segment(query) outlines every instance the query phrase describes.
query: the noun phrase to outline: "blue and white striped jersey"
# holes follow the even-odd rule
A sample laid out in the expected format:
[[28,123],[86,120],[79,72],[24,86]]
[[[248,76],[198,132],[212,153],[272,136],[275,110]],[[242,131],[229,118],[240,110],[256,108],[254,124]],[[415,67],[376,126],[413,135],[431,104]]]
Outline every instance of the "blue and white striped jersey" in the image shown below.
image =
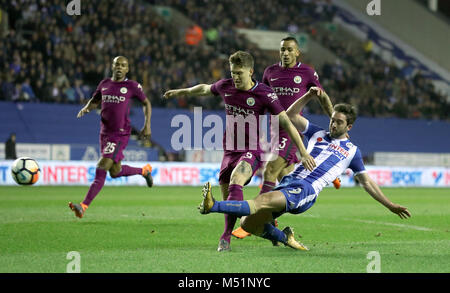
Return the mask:
[[361,153],[358,148],[347,139],[335,139],[331,138],[326,130],[313,124],[309,121],[303,134],[308,141],[307,149],[311,156],[315,158],[316,168],[311,172],[304,168],[301,162],[290,176],[300,180],[305,181],[311,185],[317,194],[326,186],[340,175],[348,168],[352,170],[356,176],[359,173],[366,172],[363,162]]

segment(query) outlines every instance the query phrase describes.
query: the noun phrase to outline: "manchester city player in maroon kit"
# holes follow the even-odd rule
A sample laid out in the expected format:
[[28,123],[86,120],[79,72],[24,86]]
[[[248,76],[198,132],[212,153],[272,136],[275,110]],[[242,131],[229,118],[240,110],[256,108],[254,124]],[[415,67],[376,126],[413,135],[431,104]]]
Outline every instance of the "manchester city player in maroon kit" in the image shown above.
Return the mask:
[[151,127],[150,123],[151,115],[151,103],[146,97],[141,86],[138,82],[125,78],[129,70],[128,59],[122,56],[118,56],[113,59],[112,68],[112,78],[107,78],[101,81],[98,86],[92,97],[85,106],[80,111],[76,117],[80,118],[97,107],[101,102],[101,123],[100,140],[101,158],[97,164],[95,178],[89,189],[83,202],[79,204],[74,204],[70,202],[69,206],[78,218],[82,218],[86,210],[92,201],[103,187],[108,171],[112,178],[124,176],[140,175],[144,177],[149,187],[152,187],[153,181],[151,174],[152,169],[150,163],[142,168],[137,168],[120,164],[124,157],[123,151],[127,146],[131,131],[131,127],[129,117],[132,99],[135,98],[142,102],[145,119],[144,126],[139,134],[144,137],[149,137],[151,134]]
[[[170,90],[163,94],[165,98],[180,96],[206,96],[219,95],[224,99],[227,116],[227,125],[224,137],[224,155],[219,176],[219,182],[222,194],[224,200],[243,199],[243,186],[247,183],[262,164],[261,159],[262,152],[258,139],[254,140],[257,146],[251,147],[251,138],[259,137],[259,116],[263,114],[268,110],[272,115],[277,115],[280,125],[285,129],[300,151],[301,160],[308,170],[312,170],[315,166],[315,162],[307,152],[298,133],[287,116],[276,95],[270,87],[252,79],[254,61],[252,56],[247,52],[239,51],[229,57],[231,79],[222,79],[213,84],[200,84],[190,88]],[[225,251],[230,250],[230,239],[237,217],[232,215],[225,215],[225,228],[219,242],[218,251]],[[250,126],[245,122],[245,135],[238,137],[239,129],[234,131],[235,124],[228,122],[239,119],[239,117],[249,122]],[[245,139],[245,148],[236,147],[234,142]]]
[[[331,117],[333,107],[327,95],[320,84],[318,74],[309,66],[298,61],[300,54],[298,43],[296,39],[292,37],[287,37],[281,40],[280,47],[280,62],[272,65],[266,68],[263,77],[263,82],[271,87],[277,95],[283,108],[286,110],[297,100],[301,98],[312,87],[317,87],[322,89],[319,101],[325,112]],[[297,149],[285,130],[280,128],[278,145],[275,148],[272,159],[268,161],[264,167],[262,187],[259,194],[262,194],[270,191],[275,187],[277,180],[280,181],[283,176],[293,171],[295,164],[299,163],[296,153]],[[240,227],[231,233],[236,237],[241,239],[251,235]],[[337,178],[333,184],[339,189],[340,183]]]

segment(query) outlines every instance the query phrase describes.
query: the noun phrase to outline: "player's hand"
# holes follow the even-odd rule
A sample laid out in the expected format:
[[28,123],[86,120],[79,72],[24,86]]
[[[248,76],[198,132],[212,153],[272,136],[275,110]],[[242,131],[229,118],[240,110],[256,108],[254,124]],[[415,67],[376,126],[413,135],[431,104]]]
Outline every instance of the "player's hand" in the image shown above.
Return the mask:
[[303,165],[307,170],[312,171],[316,166],[316,164],[313,157],[308,154],[309,155],[303,156],[302,155],[301,161]]
[[174,97],[179,96],[182,94],[180,90],[169,90],[165,92],[163,96],[165,99],[169,99]]
[[91,112],[90,111],[88,107],[83,107],[79,112],[77,115],[77,118],[81,118],[83,116],[87,113]]
[[389,208],[390,210],[390,211],[398,215],[400,218],[405,219],[411,217],[411,215],[409,211],[408,211],[406,207],[401,206],[397,204],[392,204],[394,205]]
[[144,126],[141,130],[139,135],[140,135],[141,138],[146,139],[150,139],[151,137],[151,128],[147,126]]
[[321,88],[317,87],[312,87],[308,90],[308,94],[315,95],[319,97],[321,97],[324,93],[324,92]]

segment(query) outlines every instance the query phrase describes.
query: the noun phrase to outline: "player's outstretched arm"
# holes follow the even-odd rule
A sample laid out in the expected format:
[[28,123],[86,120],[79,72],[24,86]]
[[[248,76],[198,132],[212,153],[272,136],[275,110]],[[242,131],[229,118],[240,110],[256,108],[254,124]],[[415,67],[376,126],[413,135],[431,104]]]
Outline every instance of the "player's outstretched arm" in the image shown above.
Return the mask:
[[317,87],[311,87],[308,92],[303,95],[302,97],[297,100],[287,109],[286,113],[293,124],[298,131],[301,132],[305,131],[308,121],[298,113],[302,112],[307,103],[320,94],[321,94],[322,90]]
[[323,90],[321,90],[318,96],[319,102],[324,112],[331,118],[333,111],[333,106],[330,98],[327,93]]
[[85,106],[81,109],[77,115],[77,118],[81,118],[83,116],[87,113],[89,113],[92,109],[96,109],[100,103],[100,100],[99,100],[94,97],[92,97]]
[[143,110],[145,118],[144,125],[142,129],[141,130],[140,135],[144,137],[145,138],[150,138],[151,134],[151,112],[152,114],[151,102],[146,98],[143,102]]
[[289,118],[285,111],[278,114],[280,126],[287,131],[289,136],[293,140],[299,151],[301,156],[301,160],[303,164],[307,170],[312,171],[316,166],[314,159],[307,151],[300,136],[298,131]]
[[383,205],[387,208],[392,212],[398,215],[400,218],[405,219],[411,216],[411,215],[407,208],[394,203],[389,200],[383,193],[375,181],[372,180],[367,173],[359,173],[356,177],[363,187],[372,197]]
[[184,96],[189,96],[187,97],[196,96],[205,96],[212,95],[211,88],[212,85],[208,84],[198,84],[198,85],[188,88],[169,90],[164,93],[163,97],[167,99],[175,97]]

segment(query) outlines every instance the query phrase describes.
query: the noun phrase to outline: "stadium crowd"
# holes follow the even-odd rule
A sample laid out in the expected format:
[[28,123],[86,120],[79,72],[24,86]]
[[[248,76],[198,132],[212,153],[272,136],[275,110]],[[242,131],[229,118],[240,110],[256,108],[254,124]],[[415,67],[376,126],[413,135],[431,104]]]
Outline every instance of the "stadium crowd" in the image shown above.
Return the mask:
[[[343,67],[338,60],[334,64],[327,63],[321,68],[317,68],[322,84],[334,101],[354,102],[358,107],[361,115],[367,116],[438,119],[448,119],[449,106],[444,97],[435,91],[431,82],[417,74],[408,79],[404,77],[402,69],[387,63],[361,46],[357,51],[331,34],[324,34],[315,29],[317,24],[333,21],[334,9],[331,1],[319,0],[305,0],[301,2],[286,0],[268,0],[256,5],[251,1],[207,0],[182,1],[178,0],[121,1],[107,0],[95,0],[83,3],[81,15],[72,17],[66,14],[66,1],[60,0],[32,1],[20,0],[8,2],[3,9],[8,12],[10,28],[2,41],[3,45],[0,50],[0,100],[70,103],[85,103],[101,79],[110,75],[111,59],[120,54],[130,59],[130,78],[141,82],[154,107],[171,107],[188,108],[198,104],[213,109],[223,109],[222,100],[204,98],[200,101],[181,99],[166,101],[160,97],[166,89],[185,87],[200,83],[210,83],[227,76],[227,56],[239,49],[250,51],[256,60],[255,79],[261,79],[264,68],[277,61],[241,36],[233,27],[288,31],[292,33],[307,32],[324,46],[335,52],[337,56],[352,66]],[[162,5],[174,7],[201,27],[204,32],[204,41],[197,45],[188,45],[181,31],[157,13],[150,4]],[[320,111],[311,107],[310,112]]]

